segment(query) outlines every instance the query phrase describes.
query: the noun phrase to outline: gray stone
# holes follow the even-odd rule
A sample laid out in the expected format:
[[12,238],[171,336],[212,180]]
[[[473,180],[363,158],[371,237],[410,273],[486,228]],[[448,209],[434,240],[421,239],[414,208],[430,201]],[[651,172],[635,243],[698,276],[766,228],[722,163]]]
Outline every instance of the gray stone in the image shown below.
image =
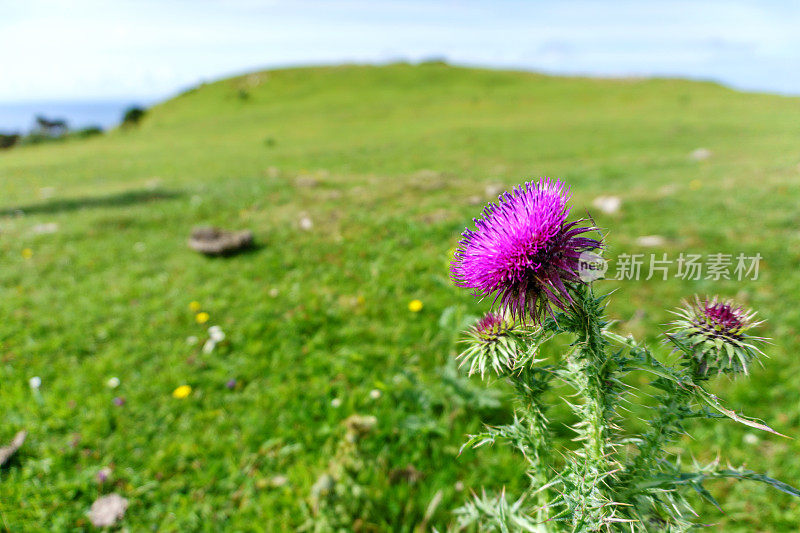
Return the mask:
[[193,230],[189,240],[189,246],[194,250],[203,254],[212,256],[232,254],[248,248],[252,246],[254,241],[252,232],[248,230],[236,231],[228,231],[213,227],[198,227]]

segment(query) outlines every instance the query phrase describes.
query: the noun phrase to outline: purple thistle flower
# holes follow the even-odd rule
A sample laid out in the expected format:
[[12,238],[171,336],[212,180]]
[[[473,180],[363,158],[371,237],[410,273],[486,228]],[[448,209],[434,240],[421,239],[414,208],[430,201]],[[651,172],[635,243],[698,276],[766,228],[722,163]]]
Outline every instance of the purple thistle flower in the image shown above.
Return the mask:
[[540,178],[539,182],[528,182],[500,196],[498,202],[487,204],[480,219],[475,219],[476,230],[465,229],[451,265],[451,272],[456,284],[462,287],[474,289],[476,296],[495,295],[495,303],[509,310],[512,316],[524,319],[528,315],[537,323],[545,311],[551,311],[550,303],[563,310],[573,301],[564,283],[581,282],[578,270],[579,258],[582,252],[602,247],[601,240],[581,236],[598,228],[579,225],[586,220],[567,222],[570,196],[568,188],[559,180]]

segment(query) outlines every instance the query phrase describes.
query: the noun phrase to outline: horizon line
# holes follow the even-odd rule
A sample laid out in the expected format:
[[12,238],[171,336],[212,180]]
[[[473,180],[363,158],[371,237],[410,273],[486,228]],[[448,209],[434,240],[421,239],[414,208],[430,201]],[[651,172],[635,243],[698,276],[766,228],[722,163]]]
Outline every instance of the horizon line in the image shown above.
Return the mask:
[[52,103],[97,103],[101,102],[114,103],[130,100],[131,105],[140,104],[148,108],[168,101],[197,88],[256,73],[292,70],[341,67],[387,67],[395,65],[419,66],[432,63],[437,63],[456,68],[540,75],[550,77],[587,79],[592,80],[660,80],[685,81],[695,83],[708,83],[741,93],[770,95],[786,97],[800,97],[800,88],[797,92],[748,88],[714,78],[681,74],[655,73],[644,74],[638,73],[614,73],[602,74],[568,70],[528,68],[523,66],[489,64],[452,61],[444,57],[439,58],[434,55],[428,58],[416,60],[398,58],[379,61],[340,61],[334,62],[316,61],[285,63],[260,66],[252,69],[231,71],[179,87],[168,94],[134,95],[112,95],[77,97],[55,97],[31,99],[18,99],[0,100],[0,106],[45,104]]

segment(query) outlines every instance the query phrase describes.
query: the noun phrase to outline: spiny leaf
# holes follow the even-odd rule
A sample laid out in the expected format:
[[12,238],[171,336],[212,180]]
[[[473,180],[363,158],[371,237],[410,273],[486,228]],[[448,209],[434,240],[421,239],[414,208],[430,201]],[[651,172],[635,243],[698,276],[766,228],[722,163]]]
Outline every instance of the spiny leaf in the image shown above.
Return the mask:
[[776,431],[770,427],[764,424],[737,414],[737,413],[732,410],[723,407],[717,398],[700,387],[696,387],[695,391],[698,397],[712,407],[733,420],[748,426],[775,434],[787,438],[791,438]]

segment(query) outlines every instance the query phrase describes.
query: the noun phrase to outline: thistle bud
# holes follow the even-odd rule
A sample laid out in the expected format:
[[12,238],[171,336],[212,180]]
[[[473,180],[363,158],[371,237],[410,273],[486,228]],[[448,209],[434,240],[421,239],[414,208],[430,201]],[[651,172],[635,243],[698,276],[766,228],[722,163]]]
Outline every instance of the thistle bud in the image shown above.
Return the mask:
[[469,364],[469,375],[479,372],[483,378],[487,367],[499,375],[501,375],[513,369],[519,353],[519,348],[517,342],[523,331],[511,318],[498,313],[489,312],[472,327],[468,330],[466,342],[469,347],[457,357],[461,360],[461,366]]
[[694,375],[699,378],[706,378],[714,374],[748,373],[748,365],[764,353],[755,345],[766,340],[751,334],[750,330],[763,322],[755,320],[756,313],[737,305],[730,300],[721,300],[716,297],[702,300],[695,295],[694,301],[683,301],[684,306],[673,312],[679,318],[672,323],[672,330],[667,334],[671,341],[683,352]]

